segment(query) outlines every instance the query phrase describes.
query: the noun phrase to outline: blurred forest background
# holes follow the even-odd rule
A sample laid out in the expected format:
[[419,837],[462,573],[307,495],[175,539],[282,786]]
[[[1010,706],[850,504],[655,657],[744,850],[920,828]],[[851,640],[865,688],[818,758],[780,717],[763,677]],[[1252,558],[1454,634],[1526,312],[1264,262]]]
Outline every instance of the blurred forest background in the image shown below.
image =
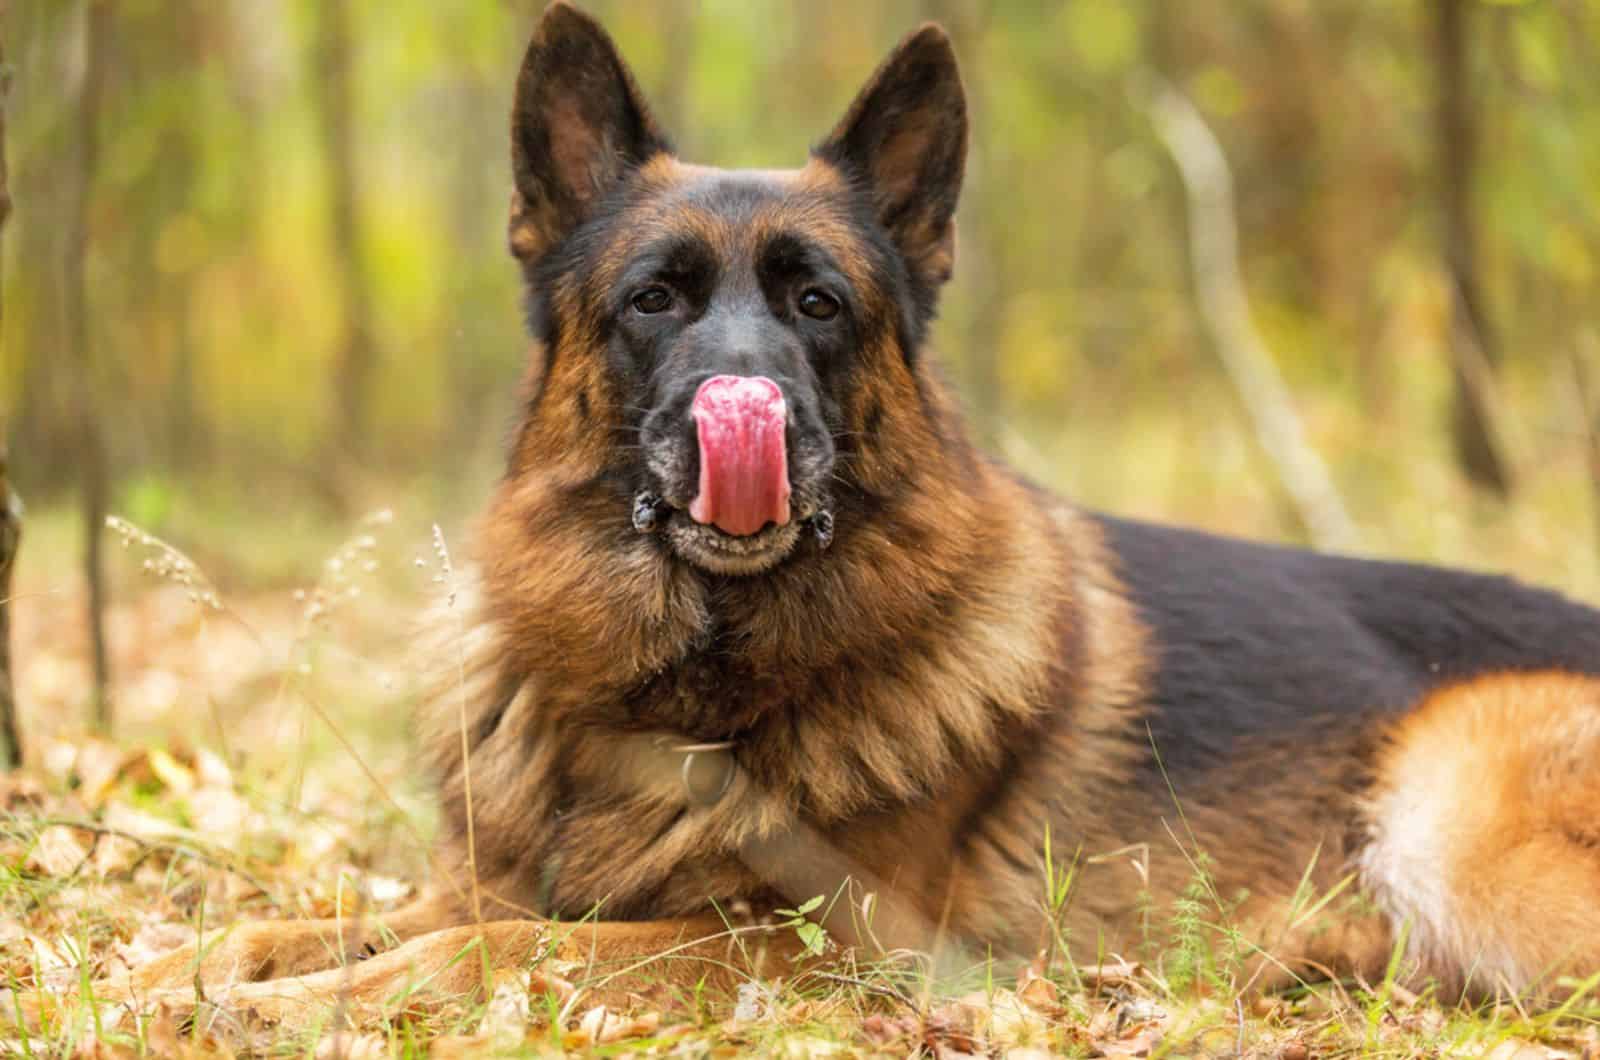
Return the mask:
[[[1032,475],[1092,506],[1257,536],[1506,570],[1600,599],[1594,479],[1600,360],[1600,0],[1205,0],[922,1],[587,0],[612,31],[685,157],[728,166],[798,165],[892,44],[921,19],[939,19],[953,31],[975,113],[957,267],[935,338],[985,441]],[[4,130],[13,212],[3,231],[0,404],[13,484],[30,506],[15,580],[19,669],[41,725],[86,718],[91,684],[29,670],[29,655],[70,640],[84,668],[85,552],[116,539],[83,529],[120,514],[192,555],[226,596],[295,585],[370,509],[387,506],[424,552],[431,522],[459,532],[495,474],[524,347],[515,270],[505,248],[509,93],[539,0],[2,0],[0,31],[8,77]],[[1153,74],[1194,102],[1232,166],[1240,264],[1254,327],[1281,376],[1308,450],[1320,456],[1355,532],[1330,541],[1313,534],[1252,418],[1192,279],[1185,184],[1149,104]],[[114,555],[87,558],[107,572],[102,593],[127,605],[150,581]],[[136,654],[141,628],[129,618],[119,650]]]

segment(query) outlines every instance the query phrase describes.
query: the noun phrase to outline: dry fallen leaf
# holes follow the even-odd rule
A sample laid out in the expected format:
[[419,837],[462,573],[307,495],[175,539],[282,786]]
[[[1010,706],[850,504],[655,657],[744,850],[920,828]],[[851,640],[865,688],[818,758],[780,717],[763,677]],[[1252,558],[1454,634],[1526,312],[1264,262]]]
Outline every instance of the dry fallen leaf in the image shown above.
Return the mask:
[[498,1044],[509,1047],[521,1042],[526,1036],[530,1020],[530,998],[526,981],[517,976],[508,976],[497,984],[487,1005],[478,1032]]
[[135,969],[179,947],[196,939],[195,928],[192,924],[151,913],[145,917],[132,937],[125,943],[117,945],[115,949],[116,956],[130,969]]
[[660,1014],[652,1012],[633,1019],[603,1005],[597,1005],[585,1012],[579,1020],[577,1029],[565,1037],[564,1042],[569,1048],[580,1048],[611,1043],[630,1038],[651,1035],[660,1027]]
[[375,1034],[353,1034],[346,1032],[328,1034],[319,1040],[313,1055],[315,1060],[383,1060],[391,1055],[386,1037]]
[[109,828],[149,841],[171,840],[186,835],[185,829],[169,820],[136,808],[123,802],[115,802],[107,807],[102,822]]
[[159,748],[151,748],[146,753],[146,761],[153,775],[168,790],[179,795],[187,795],[194,791],[197,781],[193,772],[186,766],[166,751]]
[[577,992],[574,984],[551,971],[541,970],[530,972],[528,983],[529,994],[548,994],[553,995],[564,1004]]
[[1150,1057],[1164,1036],[1160,1029],[1152,1026],[1147,1026],[1125,1037],[1101,1042],[1098,1046],[1100,1054],[1105,1057]]
[[212,1057],[223,1051],[223,1044],[210,1035],[197,1035],[187,1028],[174,1010],[163,1003],[158,1006],[153,1014],[143,1025],[142,1034],[147,1055],[185,1059],[189,1058]]
[[1052,1019],[1059,1019],[1065,1011],[1059,1000],[1059,991],[1055,983],[1041,976],[1030,967],[1024,969],[1019,976],[1016,995],[1021,1001],[1040,1014]]
[[39,741],[36,762],[41,771],[58,785],[66,785],[72,779],[74,766],[78,753],[78,746],[66,740],[46,738]]
[[46,793],[44,786],[37,777],[24,773],[9,773],[0,776],[0,809],[19,815],[28,810],[38,811],[45,803]]
[[614,1041],[628,1038],[649,1037],[654,1035],[659,1031],[662,1021],[660,1013],[653,1011],[634,1017],[627,1026],[619,1031],[616,1038],[608,1039]]
[[83,866],[88,855],[88,847],[70,827],[57,825],[48,827],[39,833],[25,861],[25,867],[30,871],[46,877],[59,878],[70,876]]
[[1135,986],[1137,978],[1142,971],[1142,967],[1139,963],[1126,961],[1120,959],[1100,964],[1086,966],[1079,968],[1079,974],[1085,985],[1094,988],[1127,987]]
[[79,785],[79,795],[88,805],[95,806],[102,804],[124,772],[143,762],[142,752],[122,748],[105,741],[91,740],[78,745],[71,761],[69,775],[77,778]]
[[876,1045],[882,1046],[915,1037],[920,1029],[918,1021],[912,1016],[885,1016],[876,1012],[865,1017],[861,1022],[860,1031],[865,1038]]
[[1015,992],[1003,989],[996,989],[991,992],[975,992],[961,997],[960,1004],[974,1013],[976,1032],[996,1046],[1006,1047],[1023,1046],[1037,1044],[1047,1038],[1052,1028],[1051,1020],[1037,1010],[1023,1002]]
[[90,865],[94,873],[100,879],[125,873],[135,865],[144,852],[140,844],[124,836],[106,834],[96,837]]
[[1519,1039],[1508,1039],[1502,1041],[1486,1055],[1486,1060],[1572,1060],[1577,1055],[1571,1052],[1552,1048],[1541,1044]]
[[238,850],[250,833],[249,825],[254,814],[249,804],[235,792],[225,789],[204,789],[197,792],[188,800],[194,829],[215,845],[231,850]]
[[796,1060],[808,1060],[813,1057],[826,1057],[839,1055],[850,1051],[848,1046],[840,1042],[811,1035],[787,1035],[779,1040],[772,1050],[771,1055]]
[[768,984],[757,981],[747,981],[739,984],[737,988],[737,998],[732,1018],[735,1023],[752,1023],[769,1018],[777,1001],[776,991]]
[[489,1036],[481,1034],[471,1035],[440,1035],[430,1040],[427,1054],[430,1060],[466,1060],[496,1054],[496,1046]]
[[1130,997],[1120,1001],[1118,1008],[1119,1019],[1125,1024],[1151,1021],[1164,1022],[1168,1019],[1168,1012],[1152,999],[1141,997]]
[[[73,1060],[135,1060],[140,1054],[126,1045],[110,1043],[92,1036],[78,1043],[72,1054]],[[10,1048],[13,1043],[3,1042],[0,1046],[7,1050],[5,1055],[27,1055],[19,1041],[14,1049]]]
[[405,880],[374,874],[366,874],[363,881],[368,895],[373,903],[379,906],[391,905],[411,896],[414,890],[413,885]]
[[200,748],[194,752],[194,773],[202,787],[230,790],[234,790],[234,781],[233,772],[221,756],[206,748]]

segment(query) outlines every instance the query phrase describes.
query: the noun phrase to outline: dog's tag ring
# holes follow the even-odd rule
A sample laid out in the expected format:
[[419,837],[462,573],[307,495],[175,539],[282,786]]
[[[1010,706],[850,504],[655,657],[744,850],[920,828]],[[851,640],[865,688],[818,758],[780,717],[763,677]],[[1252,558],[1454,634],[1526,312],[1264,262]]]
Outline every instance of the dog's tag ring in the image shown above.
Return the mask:
[[703,744],[679,748],[685,754],[681,770],[681,778],[687,799],[691,805],[708,808],[720,801],[732,785],[737,765],[731,752],[731,744]]
[[632,524],[635,530],[641,533],[647,533],[653,531],[657,526],[659,514],[658,510],[660,502],[652,493],[642,492],[636,496],[632,512]]
[[819,549],[825,550],[832,544],[834,537],[834,518],[830,510],[822,509],[812,518],[812,526]]

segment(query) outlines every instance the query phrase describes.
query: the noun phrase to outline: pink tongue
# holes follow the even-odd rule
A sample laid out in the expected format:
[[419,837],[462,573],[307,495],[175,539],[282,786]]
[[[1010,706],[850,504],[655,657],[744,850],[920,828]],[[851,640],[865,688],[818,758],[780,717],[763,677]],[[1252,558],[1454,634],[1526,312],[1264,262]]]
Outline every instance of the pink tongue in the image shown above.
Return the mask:
[[689,515],[700,524],[712,524],[732,535],[751,535],[762,529],[769,522],[785,525],[790,517],[785,435],[786,404],[778,384],[767,378],[722,375],[710,378],[701,385],[690,408],[697,425],[700,462],[699,492],[689,507]]

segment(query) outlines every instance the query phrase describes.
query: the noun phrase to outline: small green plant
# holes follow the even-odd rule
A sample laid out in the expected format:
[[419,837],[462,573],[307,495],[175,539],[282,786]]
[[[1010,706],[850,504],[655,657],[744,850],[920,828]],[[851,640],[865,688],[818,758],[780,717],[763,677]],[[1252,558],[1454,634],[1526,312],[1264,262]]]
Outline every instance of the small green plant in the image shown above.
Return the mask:
[[808,914],[818,909],[825,900],[825,895],[816,895],[793,909],[780,908],[774,911],[780,916],[788,918],[782,926],[793,928],[805,948],[801,956],[819,956],[825,951],[827,938],[826,933],[821,925],[806,918]]
[[1391,999],[1398,981],[1408,948],[1412,924],[1408,919],[1403,921],[1395,935],[1384,977],[1377,990],[1369,992],[1365,1013],[1368,1046],[1375,1049],[1380,1041],[1380,1029],[1385,1014],[1389,1012]]
[[1050,827],[1046,821],[1043,838],[1045,901],[1051,932],[1045,965],[1047,973],[1053,967],[1058,956],[1069,952],[1065,920],[1073,893],[1082,850],[1081,845],[1075,849],[1070,861],[1058,863],[1055,858]]
[[1162,963],[1170,989],[1179,991],[1200,987],[1232,993],[1236,987],[1246,955],[1254,948],[1232,919],[1232,913],[1244,899],[1243,894],[1227,900],[1217,891],[1210,867],[1210,856],[1198,849],[1191,858],[1192,876],[1181,893],[1173,902],[1169,924],[1171,931]]
[[1210,950],[1204,917],[1207,888],[1203,869],[1198,867],[1196,873],[1173,903],[1169,924],[1171,932],[1164,970],[1168,982],[1173,990],[1182,991],[1195,986],[1205,978],[1210,964]]

